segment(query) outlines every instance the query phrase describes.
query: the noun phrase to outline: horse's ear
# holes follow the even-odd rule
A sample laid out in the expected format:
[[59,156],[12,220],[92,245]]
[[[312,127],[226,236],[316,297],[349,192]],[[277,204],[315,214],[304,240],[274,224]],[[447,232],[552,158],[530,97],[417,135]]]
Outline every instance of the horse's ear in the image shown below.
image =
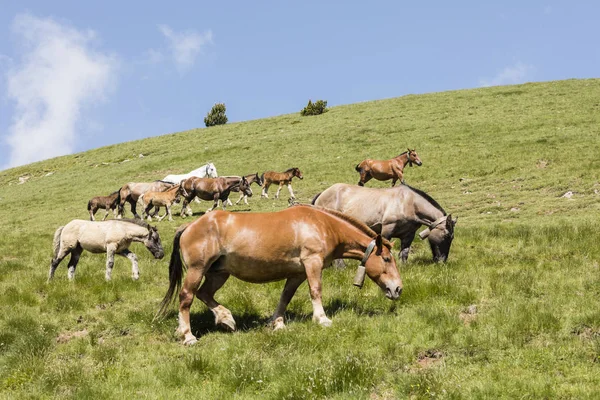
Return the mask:
[[379,234],[378,234],[375,239],[376,247],[378,248],[382,248],[382,236]]
[[412,152],[411,151],[410,148],[407,148],[408,153]]
[[452,229],[454,225],[451,214],[448,214],[446,221],[446,225],[447,229]]
[[457,216],[452,222],[453,225],[456,225],[458,218]]

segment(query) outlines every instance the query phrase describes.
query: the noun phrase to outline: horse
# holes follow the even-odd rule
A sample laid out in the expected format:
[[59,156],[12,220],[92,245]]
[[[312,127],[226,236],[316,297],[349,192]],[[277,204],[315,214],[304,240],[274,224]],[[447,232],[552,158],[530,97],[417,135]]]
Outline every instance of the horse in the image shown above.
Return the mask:
[[105,209],[106,211],[102,221],[106,220],[109,213],[109,209],[113,211],[113,218],[116,218],[117,214],[118,197],[119,191],[116,191],[107,196],[98,196],[94,197],[88,201],[87,209],[90,215],[90,220],[95,222],[95,214],[98,209]]
[[[254,174],[244,175],[249,185],[256,183],[257,185],[262,187],[263,183],[262,178],[258,175],[258,171]],[[235,205],[239,204],[242,199],[247,206],[248,204],[247,200],[248,196],[244,193],[240,193],[240,198],[236,201]],[[241,181],[241,176],[224,176],[224,178],[233,178]],[[240,192],[240,187],[233,187],[231,192]],[[233,205],[228,197],[227,202],[229,206]]]
[[180,185],[182,189],[182,194],[184,198],[181,211],[181,217],[185,219],[186,209],[188,215],[193,215],[188,205],[190,201],[196,197],[207,201],[214,200],[213,206],[206,211],[208,213],[218,206],[218,200],[221,200],[223,209],[225,209],[228,197],[233,188],[238,187],[242,193],[250,197],[252,196],[252,192],[247,181],[244,176],[240,180],[229,178],[220,177],[216,178],[202,178],[192,177],[185,180],[181,181]]
[[403,170],[407,163],[411,168],[413,163],[418,166],[422,166],[422,162],[414,149],[408,149],[407,151],[389,160],[377,160],[367,159],[356,165],[355,170],[360,173],[360,177],[358,185],[362,186],[372,178],[381,181],[386,181],[392,178],[392,187],[394,187],[398,179],[404,184]]
[[386,239],[399,238],[401,242],[401,248],[400,255],[403,262],[407,261],[410,248],[416,232],[424,224],[427,228],[419,234],[421,240],[428,239],[431,249],[434,262],[443,262],[447,260],[454,235],[454,229],[458,218],[454,219],[430,196],[421,190],[406,185],[390,188],[369,188],[339,183],[333,185],[318,195],[313,199],[312,204],[345,213],[363,222]]
[[168,214],[168,220],[173,222],[171,211],[171,207],[174,203],[178,203],[180,201],[180,197],[182,193],[181,189],[181,185],[178,184],[162,192],[149,191],[141,195],[138,201],[142,204],[145,214],[149,221],[151,221],[152,217],[149,212],[154,207],[160,208],[163,205],[166,209],[165,214],[161,217],[157,216],[158,221],[162,221]]
[[[230,311],[215,301],[214,296],[231,275],[248,282],[263,283],[287,279],[278,305],[270,321],[274,329],[285,328],[283,317],[287,306],[300,284],[307,280],[313,307],[313,320],[323,326],[330,326],[332,322],[325,314],[321,300],[321,282],[322,270],[336,258],[362,259],[354,285],[362,287],[365,274],[377,284],[389,299],[396,300],[400,296],[403,286],[394,258],[391,253],[391,244],[364,224],[339,212],[305,205],[299,205],[276,212],[264,213],[231,213],[218,210],[179,228],[175,234],[169,269],[169,287],[163,299],[157,316],[164,315],[175,294],[179,291],[179,333],[184,336],[184,344],[190,345],[198,341],[191,332],[190,319],[190,309],[195,295],[210,308],[215,316],[215,322],[235,331],[235,321]],[[187,266],[187,273],[182,287],[182,274]]]
[[302,174],[299,168],[294,167],[280,173],[272,171],[268,171],[264,172],[261,176],[262,181],[263,181],[261,197],[269,198],[267,192],[271,184],[275,183],[279,185],[277,192],[275,196],[278,199],[281,189],[284,184],[286,184],[292,198],[295,199],[295,196],[292,189],[291,182],[293,177],[297,177],[302,180],[303,178]]
[[167,175],[162,181],[174,183],[178,183],[185,179],[195,176],[202,178],[206,177],[213,178],[219,177],[218,176],[217,170],[213,163],[207,163],[207,164],[186,174],[174,175],[176,174]]
[[[121,187],[119,191],[118,200],[119,205],[118,206],[119,210],[117,218],[123,218],[124,208],[125,201],[129,203],[131,207],[131,211],[134,215],[135,218],[141,218],[137,213],[136,208],[136,204],[139,198],[139,196],[148,191],[163,191],[172,187],[176,184],[163,181],[153,181],[155,182],[137,183],[131,182]],[[154,215],[159,211],[155,210]]]
[[128,249],[132,242],[142,242],[157,260],[164,257],[164,252],[157,229],[140,220],[131,220],[127,219],[103,221],[102,222],[81,220],[76,219],[57,229],[54,234],[53,245],[54,254],[49,271],[48,282],[53,278],[56,269],[62,260],[69,254],[72,254],[68,264],[68,280],[74,280],[75,270],[81,254],[85,250],[94,253],[106,252],[107,256],[105,277],[106,281],[110,281],[113,267],[115,254],[128,258],[132,265],[132,278],[135,280],[139,279],[139,270],[136,255]]

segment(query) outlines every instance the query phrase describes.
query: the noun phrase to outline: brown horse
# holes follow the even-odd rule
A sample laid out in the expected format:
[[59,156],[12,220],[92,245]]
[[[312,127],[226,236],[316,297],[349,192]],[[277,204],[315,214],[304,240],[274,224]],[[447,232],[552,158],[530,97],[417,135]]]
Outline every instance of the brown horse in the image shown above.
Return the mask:
[[433,198],[422,191],[404,184],[393,188],[369,188],[339,183],[333,185],[315,197],[312,204],[345,213],[361,221],[380,234],[386,239],[397,238],[401,240],[401,254],[402,261],[406,261],[417,230],[424,224],[427,228],[420,233],[421,239],[428,239],[433,255],[433,260],[446,262],[454,236],[454,229],[457,219],[453,220]]
[[299,168],[293,167],[283,172],[279,172],[269,171],[263,173],[261,177],[263,182],[262,187],[262,193],[261,197],[269,198],[267,192],[271,184],[275,183],[279,185],[275,198],[278,198],[280,192],[283,185],[287,185],[289,191],[292,199],[296,199],[292,189],[291,182],[293,177],[297,177],[302,180],[303,178],[302,174]]
[[362,286],[364,271],[382,290],[389,299],[397,299],[402,291],[402,283],[394,258],[391,254],[391,244],[359,221],[337,212],[309,206],[294,206],[278,212],[266,213],[232,213],[217,211],[203,216],[192,223],[179,228],[175,235],[172,254],[169,267],[169,287],[158,314],[164,314],[176,293],[180,289],[184,267],[189,268],[179,295],[179,333],[184,336],[184,344],[192,344],[197,341],[190,328],[190,309],[195,295],[211,309],[215,316],[215,323],[235,330],[235,322],[230,311],[215,301],[214,296],[231,275],[248,282],[263,283],[287,279],[286,283],[278,305],[271,319],[274,329],[284,328],[283,316],[289,302],[302,282],[307,280],[313,307],[313,320],[324,326],[331,326],[331,321],[325,314],[321,300],[321,284],[322,270],[336,258],[348,258],[362,260],[359,270],[363,274],[355,279],[355,285]]
[[241,180],[230,178],[221,177],[215,178],[202,178],[192,177],[181,181],[182,194],[184,198],[181,211],[181,217],[185,217],[185,214],[192,215],[188,205],[190,201],[196,197],[207,201],[214,200],[213,207],[209,208],[207,212],[211,211],[218,206],[218,202],[220,199],[224,210],[228,197],[233,188],[239,187],[240,191],[246,195],[252,197],[252,192],[246,179],[242,176]]
[[143,205],[144,212],[149,221],[151,221],[152,217],[149,212],[155,206],[158,210],[163,205],[166,209],[165,214],[161,217],[157,216],[158,221],[162,221],[163,218],[168,215],[168,220],[173,222],[171,211],[171,207],[174,203],[178,203],[182,194],[181,185],[179,184],[161,192],[150,191],[143,193],[139,198],[139,202]]
[[104,221],[107,217],[109,213],[109,209],[113,211],[113,217],[116,218],[117,211],[118,199],[119,191],[116,191],[107,196],[96,196],[89,200],[87,207],[88,213],[89,211],[91,221],[95,221],[95,214],[98,209],[102,209],[107,210],[102,220]]
[[359,186],[364,186],[364,184],[373,178],[380,181],[384,181],[392,179],[392,186],[393,188],[399,179],[404,184],[403,170],[407,163],[411,168],[413,163],[418,166],[422,166],[422,162],[414,149],[407,149],[409,150],[389,160],[377,160],[367,159],[358,164],[355,168],[360,174]]
[[[254,174],[244,175],[249,185],[255,182],[258,186],[262,186],[263,182],[260,176],[259,176],[257,172]],[[240,194],[240,198],[236,201],[236,205],[240,203],[243,199],[245,204],[248,205],[248,199],[247,201],[248,196],[242,192]],[[224,176],[224,178],[233,178],[241,181],[241,176]],[[231,192],[240,192],[239,186],[232,188]],[[229,206],[233,205],[228,197],[227,202]]]
[[[120,188],[118,198],[119,207],[118,218],[122,218],[124,213],[124,206],[125,202],[129,203],[131,207],[131,212],[134,214],[135,218],[142,218],[137,214],[136,205],[140,195],[148,191],[163,191],[170,188],[176,184],[159,180],[158,181],[143,183],[138,183],[130,182]],[[154,215],[159,211],[155,210]]]

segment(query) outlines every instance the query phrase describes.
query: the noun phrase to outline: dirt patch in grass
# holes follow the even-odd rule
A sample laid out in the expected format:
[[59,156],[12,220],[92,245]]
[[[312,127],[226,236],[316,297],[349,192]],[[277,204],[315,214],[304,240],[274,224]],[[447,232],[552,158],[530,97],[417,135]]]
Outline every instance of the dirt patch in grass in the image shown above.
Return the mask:
[[595,338],[600,337],[600,329],[591,327],[586,325],[580,325],[582,326],[575,327],[572,331],[571,333],[579,337],[583,340],[591,340]]
[[459,317],[462,322],[466,325],[470,325],[477,317],[478,312],[477,307],[476,305],[470,305],[467,309],[460,313]]
[[57,344],[58,343],[66,343],[75,338],[79,338],[84,337],[88,335],[88,331],[85,329],[82,330],[73,332],[64,332],[60,334],[59,335],[56,339]]
[[417,364],[421,369],[425,369],[429,368],[434,367],[442,363],[444,359],[444,355],[441,351],[434,349],[429,349],[420,353],[417,360]]

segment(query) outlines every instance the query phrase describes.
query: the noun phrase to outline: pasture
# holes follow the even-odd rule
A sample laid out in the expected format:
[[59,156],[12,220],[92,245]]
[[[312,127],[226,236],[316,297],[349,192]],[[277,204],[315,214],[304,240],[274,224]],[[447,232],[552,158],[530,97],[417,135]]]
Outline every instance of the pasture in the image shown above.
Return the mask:
[[[326,114],[309,118],[295,114],[171,134],[92,150],[0,172],[0,397],[5,398],[219,398],[339,398],[399,399],[405,398],[596,398],[600,387],[600,154],[600,79],[540,83],[419,95],[334,107]],[[176,335],[176,305],[164,320],[152,321],[168,285],[168,260],[176,227],[193,219],[177,216],[180,205],[174,205],[174,221],[153,222],[161,236],[166,258],[157,260],[137,242],[130,247],[139,256],[140,280],[132,281],[129,259],[116,258],[111,282],[104,282],[105,256],[82,253],[74,283],[67,280],[66,260],[59,267],[51,284],[46,284],[54,230],[74,218],[89,219],[86,204],[93,196],[110,194],[129,181],[143,182],[190,171],[212,160],[221,175],[237,175],[299,167],[305,179],[292,181],[297,200],[308,204],[315,195],[336,182],[358,183],[357,163],[366,158],[390,159],[408,148],[415,148],[424,164],[403,170],[406,183],[426,191],[459,221],[447,264],[432,264],[429,246],[416,238],[407,264],[399,264],[405,291],[396,303],[386,299],[369,279],[361,291],[351,284],[358,261],[349,261],[346,269],[329,268],[323,275],[323,305],[334,325],[325,329],[311,321],[312,309],[306,282],[301,285],[286,312],[286,330],[274,332],[264,326],[277,304],[284,282],[256,286],[231,278],[216,299],[231,310],[239,328],[234,334],[215,328],[213,314],[197,299],[191,309],[192,330],[199,340],[194,347],[183,347]],[[228,207],[232,212],[278,210],[288,206],[288,191],[284,186],[279,199],[261,199],[258,186],[248,204]],[[213,203],[191,204],[196,217]],[[386,187],[390,184],[371,180],[366,187]],[[27,174],[31,177],[21,185],[18,178]]]

